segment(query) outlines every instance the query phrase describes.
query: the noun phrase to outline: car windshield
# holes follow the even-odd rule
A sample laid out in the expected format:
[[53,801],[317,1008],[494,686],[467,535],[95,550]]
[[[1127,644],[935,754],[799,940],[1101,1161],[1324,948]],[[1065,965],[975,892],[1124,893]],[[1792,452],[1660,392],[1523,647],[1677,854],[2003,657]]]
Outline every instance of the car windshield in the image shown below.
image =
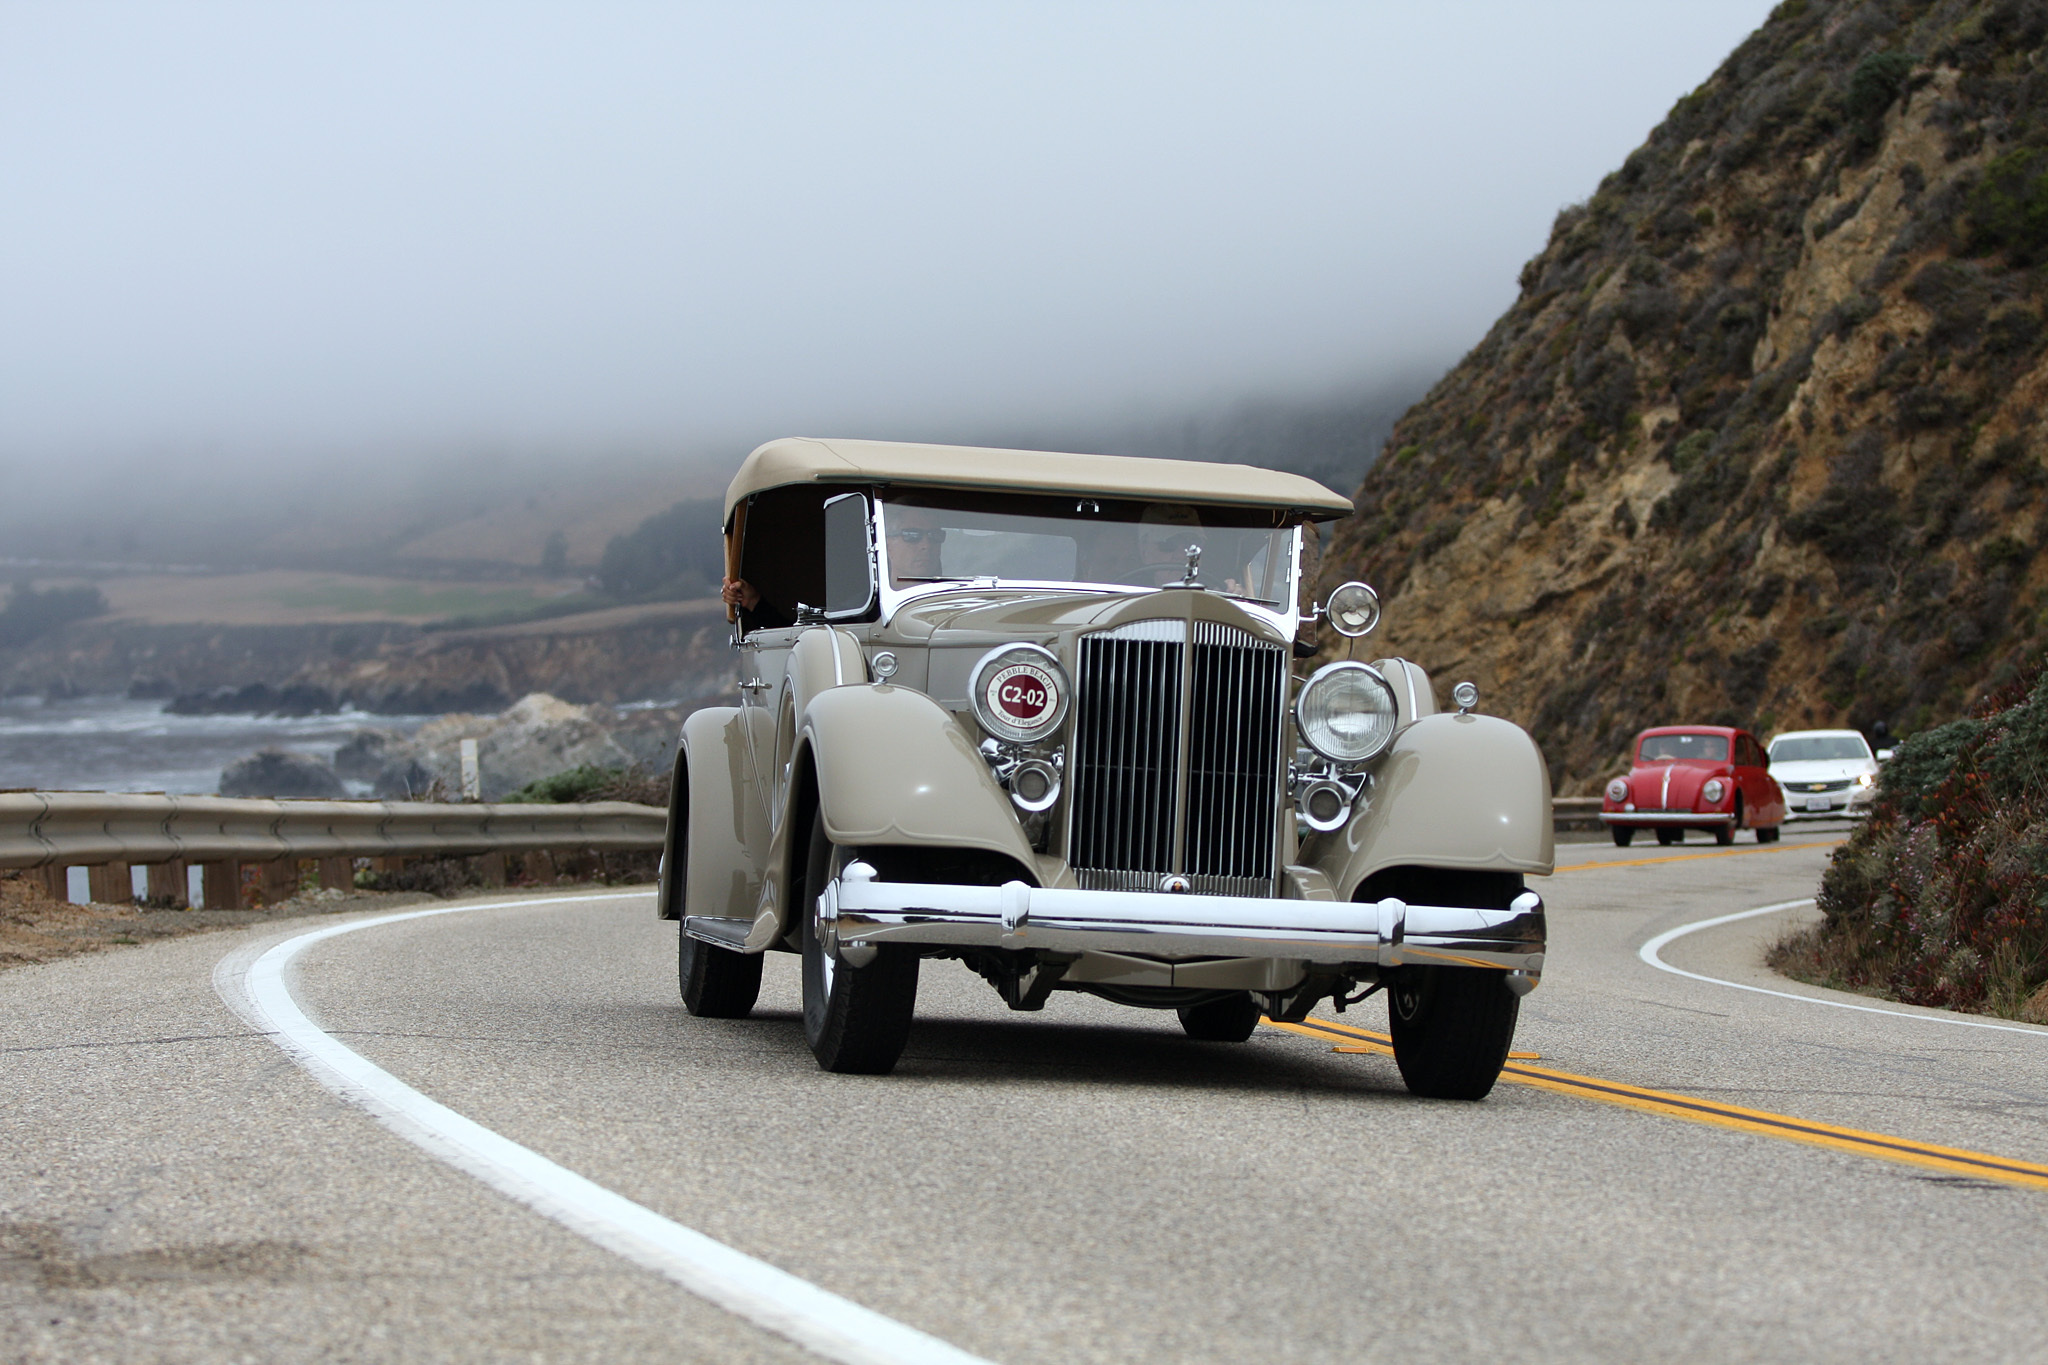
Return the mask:
[[1291,603],[1295,528],[1271,510],[1203,507],[1190,504],[1062,497],[899,492],[886,495],[882,507],[888,585],[898,590],[952,580],[993,579],[1153,588],[1182,583],[1190,574],[1190,550],[1199,550],[1194,578],[1206,588],[1285,610]]
[[1729,742],[1726,736],[1709,734],[1675,733],[1648,736],[1641,742],[1638,761],[1651,762],[1683,760],[1726,761],[1729,753]]
[[1770,746],[1769,757],[1772,762],[1867,760],[1872,756],[1868,746],[1860,736],[1799,736],[1778,738]]

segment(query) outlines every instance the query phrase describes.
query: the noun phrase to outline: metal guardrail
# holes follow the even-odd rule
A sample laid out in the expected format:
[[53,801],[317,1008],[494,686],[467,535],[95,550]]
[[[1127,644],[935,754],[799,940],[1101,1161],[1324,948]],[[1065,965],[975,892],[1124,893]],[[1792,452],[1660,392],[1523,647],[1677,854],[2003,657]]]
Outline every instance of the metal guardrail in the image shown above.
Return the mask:
[[1553,797],[1553,810],[1554,828],[1557,832],[1599,830],[1605,828],[1598,818],[1603,799],[1598,796],[1584,797]]
[[284,860],[505,854],[567,849],[613,852],[660,851],[667,813],[660,808],[622,802],[553,805],[263,800],[212,797],[55,792],[0,793],[0,868],[43,868],[113,864],[216,863],[272,863]]
[[[664,843],[665,810],[621,801],[556,805],[266,800],[209,797],[56,792],[0,793],[0,868],[227,862],[266,863],[288,859],[377,858],[534,852],[570,848],[606,852],[658,852]],[[1554,799],[1558,828],[1596,826],[1599,797]]]

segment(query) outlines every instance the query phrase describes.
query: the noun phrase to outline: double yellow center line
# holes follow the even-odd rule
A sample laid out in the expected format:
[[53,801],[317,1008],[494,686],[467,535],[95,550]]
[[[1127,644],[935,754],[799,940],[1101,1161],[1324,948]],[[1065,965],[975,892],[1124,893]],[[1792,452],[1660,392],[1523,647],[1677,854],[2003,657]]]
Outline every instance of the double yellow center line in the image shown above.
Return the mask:
[[[1513,1059],[1532,1054],[1513,1054],[1502,1072],[1502,1080],[1649,1112],[1926,1168],[1948,1174],[2048,1189],[2048,1166],[1881,1134],[1818,1123],[1789,1116],[1528,1065]],[[1267,1020],[1269,1026],[1309,1037],[1338,1041],[1337,1051],[1392,1054],[1391,1039],[1385,1034],[1319,1019],[1297,1024]]]

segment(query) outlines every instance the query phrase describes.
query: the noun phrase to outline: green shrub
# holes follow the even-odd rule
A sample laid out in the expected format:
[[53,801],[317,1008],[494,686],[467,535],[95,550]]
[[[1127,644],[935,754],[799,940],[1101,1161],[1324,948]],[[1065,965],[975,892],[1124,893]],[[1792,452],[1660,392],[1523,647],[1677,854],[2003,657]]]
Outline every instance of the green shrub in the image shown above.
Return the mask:
[[532,782],[504,798],[505,803],[522,804],[562,804],[578,802],[619,781],[624,775],[624,769],[583,765]]
[[1873,132],[1902,89],[1915,64],[1915,58],[1903,52],[1889,51],[1867,56],[1852,73],[1844,101],[1845,112],[1852,121]]
[[2001,155],[1991,162],[1969,199],[1968,214],[1974,242],[1980,249],[2004,249],[2017,264],[2030,264],[2048,250],[2048,153],[2039,148],[2021,147]]
[[1864,827],[1832,856],[1817,899],[1826,921],[1817,935],[1796,936],[1780,944],[1773,963],[1803,978],[1856,989],[1873,989],[1911,1003],[1991,1012],[2048,1023],[2048,780],[2048,672],[2039,665],[1971,716],[1921,733],[1904,742],[1882,772],[1876,808]]
[[1896,748],[1893,758],[1881,769],[1877,798],[1899,818],[1911,821],[1927,817],[1935,791],[1954,772],[1960,755],[1983,733],[1984,723],[1977,719],[1963,718],[1909,737]]

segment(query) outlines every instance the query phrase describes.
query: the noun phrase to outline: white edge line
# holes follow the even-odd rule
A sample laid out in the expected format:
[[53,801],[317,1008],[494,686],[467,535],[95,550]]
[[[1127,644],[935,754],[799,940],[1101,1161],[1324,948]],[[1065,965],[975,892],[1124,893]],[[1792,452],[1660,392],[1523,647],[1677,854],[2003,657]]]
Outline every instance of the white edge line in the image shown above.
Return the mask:
[[2025,1026],[1958,1017],[1946,1014],[1922,1013],[1864,1005],[1760,987],[1708,976],[1678,968],[1662,959],[1659,951],[1680,937],[1724,924],[1813,904],[1813,898],[1802,898],[1693,922],[1658,934],[1642,945],[1638,955],[1648,965],[1678,976],[1731,988],[1805,1003],[1924,1022],[2019,1033],[2037,1037],[2048,1036],[2048,1030]]
[[325,1087],[431,1155],[614,1253],[656,1272],[689,1292],[828,1359],[855,1365],[990,1365],[983,1359],[855,1303],[643,1207],[428,1098],[321,1030],[301,1009],[285,981],[286,968],[303,949],[339,935],[404,921],[463,912],[595,901],[647,894],[638,891],[470,903],[373,917],[309,931],[264,949],[259,943],[223,957],[213,973],[216,990],[230,1008],[274,1042]]

